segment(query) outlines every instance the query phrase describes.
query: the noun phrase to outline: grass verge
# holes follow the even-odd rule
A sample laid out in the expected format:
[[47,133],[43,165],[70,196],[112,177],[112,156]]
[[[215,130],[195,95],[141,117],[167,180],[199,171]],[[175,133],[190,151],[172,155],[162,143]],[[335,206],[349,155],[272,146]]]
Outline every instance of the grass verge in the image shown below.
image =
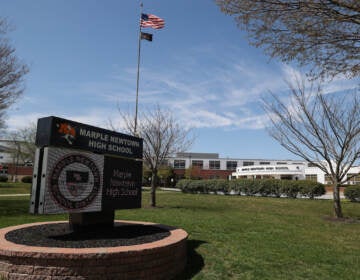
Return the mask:
[[15,194],[30,194],[31,188],[31,184],[27,183],[20,183],[4,182],[0,182],[0,195]]
[[[332,201],[316,200],[300,200],[252,197],[201,195],[194,195],[171,192],[158,192],[158,208],[149,208],[149,192],[144,192],[142,209],[116,211],[116,219],[148,221],[177,226],[189,232],[188,249],[188,262],[185,272],[178,279],[319,279],[360,279],[360,204],[343,202],[344,215],[354,218],[346,222],[335,222],[328,218],[332,213]],[[0,227],[37,221],[67,219],[67,215],[56,215],[34,216],[28,214],[29,199],[25,197],[0,198]]]

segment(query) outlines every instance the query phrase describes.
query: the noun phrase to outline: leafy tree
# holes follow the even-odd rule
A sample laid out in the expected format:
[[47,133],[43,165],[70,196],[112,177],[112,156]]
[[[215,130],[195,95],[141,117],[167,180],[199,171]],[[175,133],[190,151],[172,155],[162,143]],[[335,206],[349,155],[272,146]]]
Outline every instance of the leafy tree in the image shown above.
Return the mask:
[[341,218],[343,215],[340,200],[340,186],[352,178],[346,176],[349,170],[360,158],[360,107],[359,92],[348,93],[341,99],[328,94],[328,95],[323,94],[320,87],[314,88],[314,86],[307,88],[305,82],[297,81],[297,88],[289,84],[291,92],[291,97],[289,102],[282,101],[277,95],[272,94],[270,100],[264,100],[264,106],[272,123],[270,131],[271,136],[279,142],[286,149],[321,169],[324,173],[330,176],[333,186],[333,190],[334,210],[336,217]]
[[166,187],[173,186],[170,184],[174,183],[175,177],[176,176],[172,167],[168,166],[161,166],[158,171],[158,176],[160,180],[160,185]]
[[200,179],[201,177],[201,171],[200,167],[196,166],[192,166],[192,164],[190,167],[185,170],[185,174],[184,175],[185,179]]
[[5,125],[5,121],[4,121],[6,109],[13,104],[16,100],[22,93],[24,89],[23,86],[23,77],[28,71],[27,66],[21,63],[18,59],[15,54],[15,48],[10,45],[6,34],[8,30],[8,26],[5,20],[0,18],[0,128],[3,128]]
[[142,174],[143,178],[143,185],[146,186],[150,186],[151,182],[151,171],[147,166],[143,166]]
[[[158,181],[158,171],[165,161],[165,159],[178,152],[182,152],[189,148],[193,140],[190,136],[188,130],[184,129],[182,125],[176,121],[170,111],[164,110],[158,106],[153,110],[149,110],[140,114],[139,115],[139,120],[137,124],[137,135],[144,140],[143,155],[144,165],[151,170],[151,206],[156,207],[156,188]],[[130,114],[123,114],[120,112],[126,127],[127,133],[134,133],[135,122],[133,116]]]
[[355,0],[231,0],[216,0],[222,11],[235,17],[239,26],[248,32],[251,45],[264,48],[265,52],[273,57],[278,57],[286,62],[295,60],[302,66],[313,65],[312,74],[319,77],[334,76],[341,73],[351,76],[358,76],[360,72],[360,38],[359,34],[360,22],[360,2]]

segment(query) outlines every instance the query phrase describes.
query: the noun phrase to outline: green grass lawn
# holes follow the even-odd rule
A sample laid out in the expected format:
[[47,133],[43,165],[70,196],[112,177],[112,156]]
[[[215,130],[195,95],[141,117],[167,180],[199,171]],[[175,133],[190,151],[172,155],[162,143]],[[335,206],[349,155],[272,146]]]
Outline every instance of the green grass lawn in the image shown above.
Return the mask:
[[[321,200],[302,200],[250,197],[182,194],[173,192],[158,192],[157,198],[158,208],[149,208],[149,192],[144,192],[143,209],[116,211],[116,218],[120,219],[156,222],[181,227],[189,233],[188,248],[188,264],[184,273],[179,279],[349,279],[360,279],[360,203],[343,202],[344,214],[353,218],[351,222],[334,222],[327,218],[332,215],[332,202]],[[0,197],[0,227],[37,221],[67,219],[66,215],[33,216],[28,214],[29,197]]]
[[0,182],[0,195],[15,194],[30,194],[31,186],[31,184],[27,183],[20,183],[4,182]]

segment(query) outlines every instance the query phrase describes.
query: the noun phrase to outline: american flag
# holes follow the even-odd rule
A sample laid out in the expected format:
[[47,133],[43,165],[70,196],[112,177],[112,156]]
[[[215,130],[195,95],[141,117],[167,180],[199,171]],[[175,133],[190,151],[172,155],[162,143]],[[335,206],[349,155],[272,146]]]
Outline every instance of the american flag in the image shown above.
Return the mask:
[[150,14],[141,14],[141,27],[145,28],[148,27],[155,29],[160,29],[164,27],[165,23],[166,22],[162,19],[154,15]]

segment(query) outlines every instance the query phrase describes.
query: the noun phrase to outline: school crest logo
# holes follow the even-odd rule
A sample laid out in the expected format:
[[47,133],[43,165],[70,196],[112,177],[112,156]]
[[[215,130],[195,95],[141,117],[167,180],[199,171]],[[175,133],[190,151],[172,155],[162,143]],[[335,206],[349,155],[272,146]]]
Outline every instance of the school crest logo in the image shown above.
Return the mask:
[[50,175],[50,192],[55,202],[64,209],[73,210],[82,209],[90,205],[95,199],[98,196],[101,189],[101,173],[96,163],[90,158],[81,154],[71,154],[59,160],[55,165]]

